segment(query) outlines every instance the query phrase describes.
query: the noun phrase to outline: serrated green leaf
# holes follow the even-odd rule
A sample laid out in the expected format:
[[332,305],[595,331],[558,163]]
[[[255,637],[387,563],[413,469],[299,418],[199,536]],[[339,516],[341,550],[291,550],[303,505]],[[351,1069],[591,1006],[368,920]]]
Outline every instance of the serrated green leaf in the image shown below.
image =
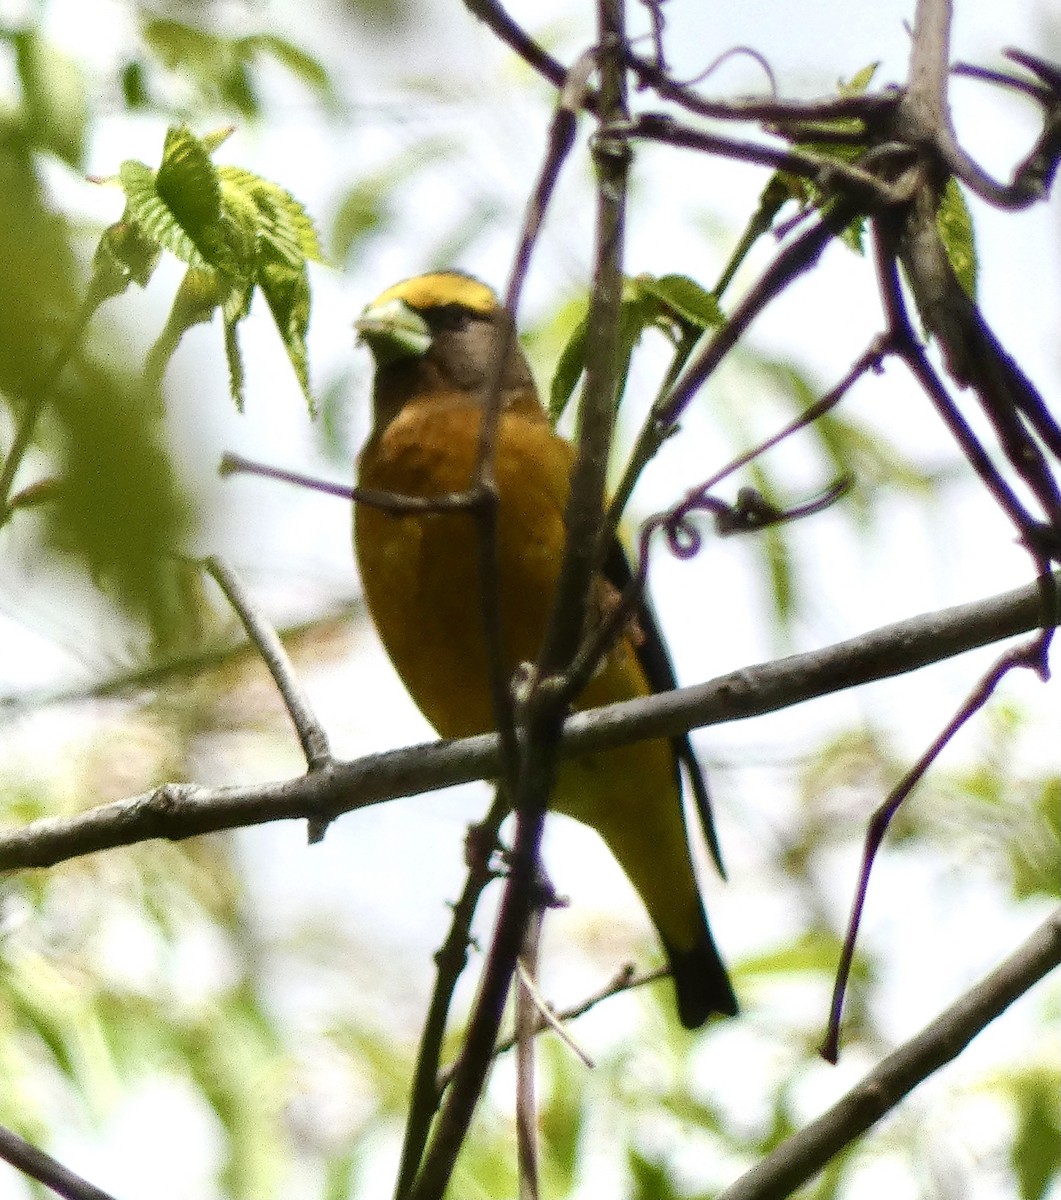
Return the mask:
[[952,176],[947,182],[936,215],[936,224],[954,272],[966,293],[975,301],[977,290],[978,268],[975,244],[975,237],[971,214],[959,184]]
[[127,160],[121,164],[119,177],[127,202],[123,219],[138,226],[142,234],[190,265],[195,266],[206,265],[194,243],[181,226],[167,204],[157,193],[154,170],[136,160]]
[[234,272],[237,266],[233,261],[231,238],[222,222],[220,186],[215,167],[205,146],[184,126],[170,128],[167,132],[162,160],[155,179],[156,192],[198,250],[207,265],[226,272]]
[[311,297],[305,270],[293,268],[283,260],[264,261],[259,277],[259,284],[265,296],[289,358],[312,415],[315,407],[310,388],[307,353],[305,340],[309,322]]
[[224,324],[224,345],[229,375],[230,394],[239,412],[243,412],[245,405],[244,389],[245,373],[238,338],[238,319],[225,319]]
[[220,166],[217,171],[224,205],[249,223],[253,214],[255,236],[271,243],[277,252],[293,266],[300,266],[307,260],[325,262],[313,222],[302,204],[286,189],[251,172],[232,166]]

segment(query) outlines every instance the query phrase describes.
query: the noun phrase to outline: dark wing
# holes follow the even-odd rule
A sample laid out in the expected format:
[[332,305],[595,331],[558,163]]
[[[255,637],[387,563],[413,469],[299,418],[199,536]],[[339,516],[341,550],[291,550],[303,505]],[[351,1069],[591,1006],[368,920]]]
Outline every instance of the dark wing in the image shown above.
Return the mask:
[[[636,649],[637,658],[654,693],[672,690],[677,686],[673,665],[665,641],[647,595],[644,591],[635,615],[643,637]],[[690,782],[701,823],[712,857],[722,877],[726,875],[712,813],[709,793],[702,769],[695,755],[688,734],[671,739],[676,758],[676,769],[679,773],[683,764]],[[617,537],[611,541],[603,566],[604,576],[621,593],[634,577],[624,548]]]

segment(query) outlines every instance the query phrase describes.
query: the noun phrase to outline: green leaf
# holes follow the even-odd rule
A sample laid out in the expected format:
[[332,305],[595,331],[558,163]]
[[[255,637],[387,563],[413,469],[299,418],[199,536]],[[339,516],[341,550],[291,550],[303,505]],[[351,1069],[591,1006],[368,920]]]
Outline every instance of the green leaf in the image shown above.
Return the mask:
[[223,202],[229,213],[253,214],[255,236],[268,242],[293,266],[302,266],[306,260],[326,262],[314,224],[302,204],[288,191],[277,184],[238,167],[222,166],[216,169]]
[[22,86],[24,106],[31,139],[55,154],[71,168],[80,169],[84,157],[89,119],[88,95],[84,77],[78,64],[59,51],[36,30],[26,29],[15,35],[17,69]]
[[260,284],[303,392],[312,413],[314,409],[310,388],[305,340],[308,328],[310,311],[310,291],[304,270],[295,270],[284,262],[267,263],[262,266]]
[[[128,198],[124,222],[134,228],[141,241],[169,249],[190,265],[166,325],[149,354],[147,378],[156,389],[182,335],[191,326],[209,320],[217,306],[223,309],[225,346],[232,395],[239,407],[243,404],[243,365],[238,343],[238,325],[248,314],[255,286],[264,294],[301,388],[312,411],[306,344],[310,307],[310,291],[305,264],[324,259],[313,222],[302,205],[285,188],[241,168],[213,165],[210,155],[231,133],[228,127],[197,139],[186,127],[174,127],[167,132],[162,164],[157,174],[138,161],[124,162],[119,178]],[[101,266],[112,274],[100,278],[99,288],[117,288],[122,282],[120,266],[106,259]]]
[[154,170],[136,160],[126,160],[120,167],[119,177],[127,202],[123,220],[136,225],[143,236],[192,266],[206,266],[205,261],[166,203],[157,193]]
[[1013,1090],[1018,1112],[1018,1125],[1011,1151],[1011,1164],[1018,1183],[1021,1200],[1042,1200],[1061,1172],[1061,1101],[1059,1097],[1059,1078],[1057,1073],[1043,1069],[1030,1078],[1025,1078]]
[[173,643],[183,620],[174,586],[177,555],[181,555],[190,524],[190,510],[165,448],[165,436],[157,410],[140,387],[81,364],[78,375],[53,398],[62,425],[63,441],[59,454],[61,484],[54,504],[48,507],[48,538],[55,547],[79,559],[100,587],[110,594],[133,619],[149,627],[159,644]]
[[686,275],[668,274],[655,279],[650,276],[643,275],[638,277],[638,285],[642,290],[658,299],[663,306],[663,313],[702,330],[721,327],[725,319],[715,295],[704,288],[696,281]]
[[149,108],[152,102],[143,62],[139,60],[131,60],[122,67],[120,74],[120,81],[124,100],[127,108],[133,110]]
[[293,75],[329,104],[336,103],[338,99],[326,69],[319,60],[286,39],[274,34],[259,34],[239,39],[233,44],[236,52],[249,58],[260,53],[266,53],[278,61]]
[[975,301],[977,290],[978,266],[972,217],[961,188],[952,176],[947,182],[936,213],[936,224],[952,267],[965,292]]
[[156,191],[209,266],[228,274],[241,274],[248,268],[246,251],[228,222],[223,220],[220,183],[208,149],[184,126],[170,128],[167,132],[162,162],[155,180]]
[[587,327],[584,317],[575,328],[559,356],[551,384],[548,409],[550,421],[555,425],[561,418],[580,379],[584,366],[585,347]]
[[168,19],[151,18],[144,21],[141,27],[141,35],[150,49],[168,68],[182,67],[196,73],[216,73],[223,68],[228,54],[226,44],[216,36],[186,23]]
[[188,268],[177,291],[165,326],[148,353],[144,370],[145,385],[150,396],[158,396],[163,375],[184,334],[195,325],[209,323],[216,309],[223,304],[232,291],[232,286],[209,267],[193,267]]
[[142,288],[147,285],[161,254],[161,249],[156,243],[144,237],[136,225],[126,221],[119,221],[105,230],[97,246],[86,296],[86,306],[92,310],[105,300],[123,293],[133,281]]
[[879,61],[868,64],[847,81],[839,80],[837,84],[837,90],[840,96],[859,96],[864,94],[867,90],[880,65]]

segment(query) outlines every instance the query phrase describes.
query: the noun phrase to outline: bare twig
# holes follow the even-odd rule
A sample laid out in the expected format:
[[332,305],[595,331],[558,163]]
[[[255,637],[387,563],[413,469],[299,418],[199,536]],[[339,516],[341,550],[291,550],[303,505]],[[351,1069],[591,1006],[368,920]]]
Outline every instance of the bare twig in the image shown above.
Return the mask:
[[1031,668],[1042,673],[1043,649],[1041,640],[1037,639],[1029,645],[1018,647],[1002,656],[983,677],[954,716],[921,757],[905,774],[871,818],[865,840],[862,863],[834,985],[827,1033],[820,1052],[827,1061],[835,1063],[838,1059],[840,1026],[844,996],[849,976],[872,868],[890,822],[903,803],[957,733],[992,697],[1003,679],[1015,667]]
[[[632,964],[625,964],[606,985],[577,1004],[561,1010],[554,1010],[543,1000],[539,1007],[540,1014],[534,1028],[535,1036],[548,1030],[556,1033],[586,1067],[591,1069],[596,1065],[567,1033],[565,1024],[584,1015],[606,1000],[626,992],[669,977],[670,971],[663,967],[638,974]],[[508,1052],[516,1045],[516,1036],[510,1036],[499,1041],[494,1052],[497,1057]],[[438,1085],[442,1090],[449,1084],[450,1072],[442,1072]]]
[[[1034,517],[999,471],[933,369],[909,319],[899,282],[893,234],[884,221],[877,223],[875,242],[878,279],[893,339],[894,348],[921,385],[971,465],[1004,512],[1009,516],[1036,562],[1057,552],[1061,538],[1061,496],[1039,449],[1020,426],[1014,413],[1009,411],[1000,430],[1010,459],[1028,482],[1045,513],[1051,516],[1051,525]],[[940,299],[933,322],[951,347],[964,344],[958,330],[967,328],[967,324],[948,303]],[[976,358],[976,382],[980,388],[985,388],[984,374],[990,374],[995,351],[986,347]],[[932,285],[927,282],[927,257],[914,270],[916,277],[926,282],[919,299],[924,300]],[[1002,420],[1003,399],[990,406]],[[933,229],[930,237],[939,240]],[[948,288],[952,300],[957,295]],[[1021,450],[1026,442],[1027,454]],[[905,257],[910,258],[909,245]]]
[[538,1013],[539,994],[533,980],[537,972],[544,910],[540,905],[534,909],[526,924],[523,947],[517,962],[518,983],[516,988],[515,1021],[517,1044],[516,1060],[517,1066],[516,1108],[517,1153],[520,1200],[539,1200],[538,1136],[535,1085],[535,1060],[534,1029]]
[[[617,126],[609,131],[615,136],[624,136],[637,140],[646,140],[748,163],[765,166],[812,180],[827,194],[837,193],[866,209],[900,203],[909,198],[908,187],[903,177],[897,185],[867,169],[865,164],[851,164],[830,156],[817,155],[803,150],[737,139],[679,123],[673,119],[645,113],[625,126]],[[883,144],[880,152],[900,162],[911,157],[910,147],[897,142]]]
[[778,97],[731,98],[716,100],[697,95],[689,86],[672,79],[656,64],[632,54],[626,60],[643,87],[651,87],[661,97],[697,115],[724,120],[762,122],[772,124],[797,124],[834,121],[838,119],[859,119],[865,122],[875,122],[892,112],[898,103],[900,94],[897,90],[854,96],[832,96],[817,100],[790,100]]
[[115,1200],[112,1196],[74,1173],[60,1163],[7,1128],[0,1126],[0,1157],[27,1176],[38,1181],[66,1200]]
[[[561,63],[550,55],[517,24],[497,0],[464,0],[465,5],[471,13],[486,24],[503,43],[507,45],[536,71],[559,89],[563,89],[568,82],[569,72]],[[587,89],[582,95],[581,103],[588,111],[597,112],[597,96],[592,90]]]
[[462,895],[453,907],[453,916],[446,939],[435,956],[437,978],[423,1028],[411,1092],[395,1195],[400,1200],[407,1194],[420,1163],[443,1088],[439,1083],[441,1051],[454,990],[466,964],[472,921],[482,893],[495,876],[491,863],[501,824],[511,807],[499,789],[490,810],[482,822],[469,831],[467,846],[468,873]]
[[[643,525],[639,540],[637,569],[618,603],[614,604],[583,645],[569,673],[569,691],[575,695],[589,680],[601,655],[617,636],[635,611],[647,579],[650,538],[658,528],[665,532],[671,551],[681,557],[693,557],[699,550],[703,538],[689,520],[696,512],[712,512],[716,518],[716,527],[723,533],[723,516],[733,513],[732,506],[722,504],[710,495],[711,490],[729,476],[810,424],[837,405],[860,378],[869,371],[879,371],[892,342],[888,336],[876,337],[836,386],[775,434],[737,457],[692,491],[677,505],[667,512],[651,519]],[[634,456],[628,465],[609,518],[609,530],[615,530],[622,515],[619,504],[624,502],[647,459]],[[806,515],[835,500],[847,486],[835,487],[810,506],[774,516],[774,520],[760,522],[758,527]],[[639,439],[637,454],[654,453],[651,440]],[[737,532],[735,526],[725,532]]]
[[[585,1067],[592,1069],[595,1065],[592,1059],[574,1040],[564,1027],[563,1016],[556,1013],[547,1001],[521,959],[517,966],[522,990],[526,992],[531,1002],[531,1019],[526,1023],[527,1036],[532,1037],[547,1029],[556,1034],[560,1040]],[[519,1036],[499,1042],[495,1050],[495,1056],[499,1055],[503,1048],[520,1042]]]
[[771,1153],[722,1193],[718,1200],[784,1200],[821,1170],[839,1151],[848,1146],[891,1110],[923,1080],[959,1055],[977,1034],[1061,962],[1061,909],[1056,910],[1019,949],[917,1035],[875,1067],[837,1103]]
[[[640,472],[670,434],[693,397],[736,344],[763,309],[800,275],[814,265],[839,228],[843,228],[855,211],[845,206],[837,206],[829,220],[821,219],[782,249],[751,290],[742,300],[724,326],[717,331],[690,357],[673,385],[658,398],[649,419],[641,430],[616,493],[619,504],[624,504]],[[614,507],[610,519],[612,529],[617,526],[622,510]]]
[[585,54],[573,66],[562,89],[550,131],[545,157],[527,207],[505,297],[505,305],[509,318],[500,331],[494,351],[492,376],[487,383],[472,490],[483,500],[477,510],[480,577],[480,599],[493,711],[503,750],[503,780],[510,795],[515,793],[518,750],[509,675],[503,660],[503,639],[497,535],[498,506],[499,500],[495,469],[497,440],[501,411],[503,373],[515,338],[519,304],[532,253],[563,165],[574,143],[578,113],[594,64],[593,54]]
[[219,473],[224,476],[235,474],[249,474],[284,482],[372,507],[395,515],[463,511],[474,511],[481,502],[480,492],[475,487],[466,491],[432,496],[401,495],[396,493],[358,487],[327,481],[298,472],[253,461],[228,451],[223,456],[219,466]]
[[[997,73],[982,72],[981,76],[1023,91],[1037,100],[1044,111],[1044,123],[1042,132],[1029,152],[1014,166],[1008,184],[998,181],[968,154],[958,142],[950,129],[944,131],[938,142],[939,152],[951,171],[977,195],[996,207],[1013,211],[1025,208],[1047,196],[1061,160],[1061,71],[1055,66],[1022,52],[1010,50],[1008,56],[1036,73],[1046,82],[1045,86]],[[963,73],[974,74],[967,67]]]
[[219,556],[206,559],[205,568],[216,581],[238,615],[251,642],[257,649],[275,683],[298,736],[309,770],[316,770],[329,765],[333,761],[326,734],[316,717],[276,631],[255,608],[241,582],[231,568]]

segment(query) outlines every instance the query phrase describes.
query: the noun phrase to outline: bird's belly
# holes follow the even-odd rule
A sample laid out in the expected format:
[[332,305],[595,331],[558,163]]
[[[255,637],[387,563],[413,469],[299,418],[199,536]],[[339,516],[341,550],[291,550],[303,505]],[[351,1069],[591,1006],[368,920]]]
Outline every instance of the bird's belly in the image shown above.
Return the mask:
[[[394,665],[415,702],[442,736],[459,738],[495,728],[489,681],[481,574],[481,526],[476,517],[467,511],[396,516],[359,504],[355,516],[355,534],[362,581],[371,614]],[[501,442],[498,458],[497,601],[502,633],[502,667],[507,675],[537,657],[553,597],[563,542],[563,513],[540,457],[521,452],[521,444],[510,436]],[[420,430],[415,438],[399,439],[397,432],[364,485],[398,493],[428,496],[461,491],[468,487],[474,469],[477,428],[458,438],[452,429]]]

